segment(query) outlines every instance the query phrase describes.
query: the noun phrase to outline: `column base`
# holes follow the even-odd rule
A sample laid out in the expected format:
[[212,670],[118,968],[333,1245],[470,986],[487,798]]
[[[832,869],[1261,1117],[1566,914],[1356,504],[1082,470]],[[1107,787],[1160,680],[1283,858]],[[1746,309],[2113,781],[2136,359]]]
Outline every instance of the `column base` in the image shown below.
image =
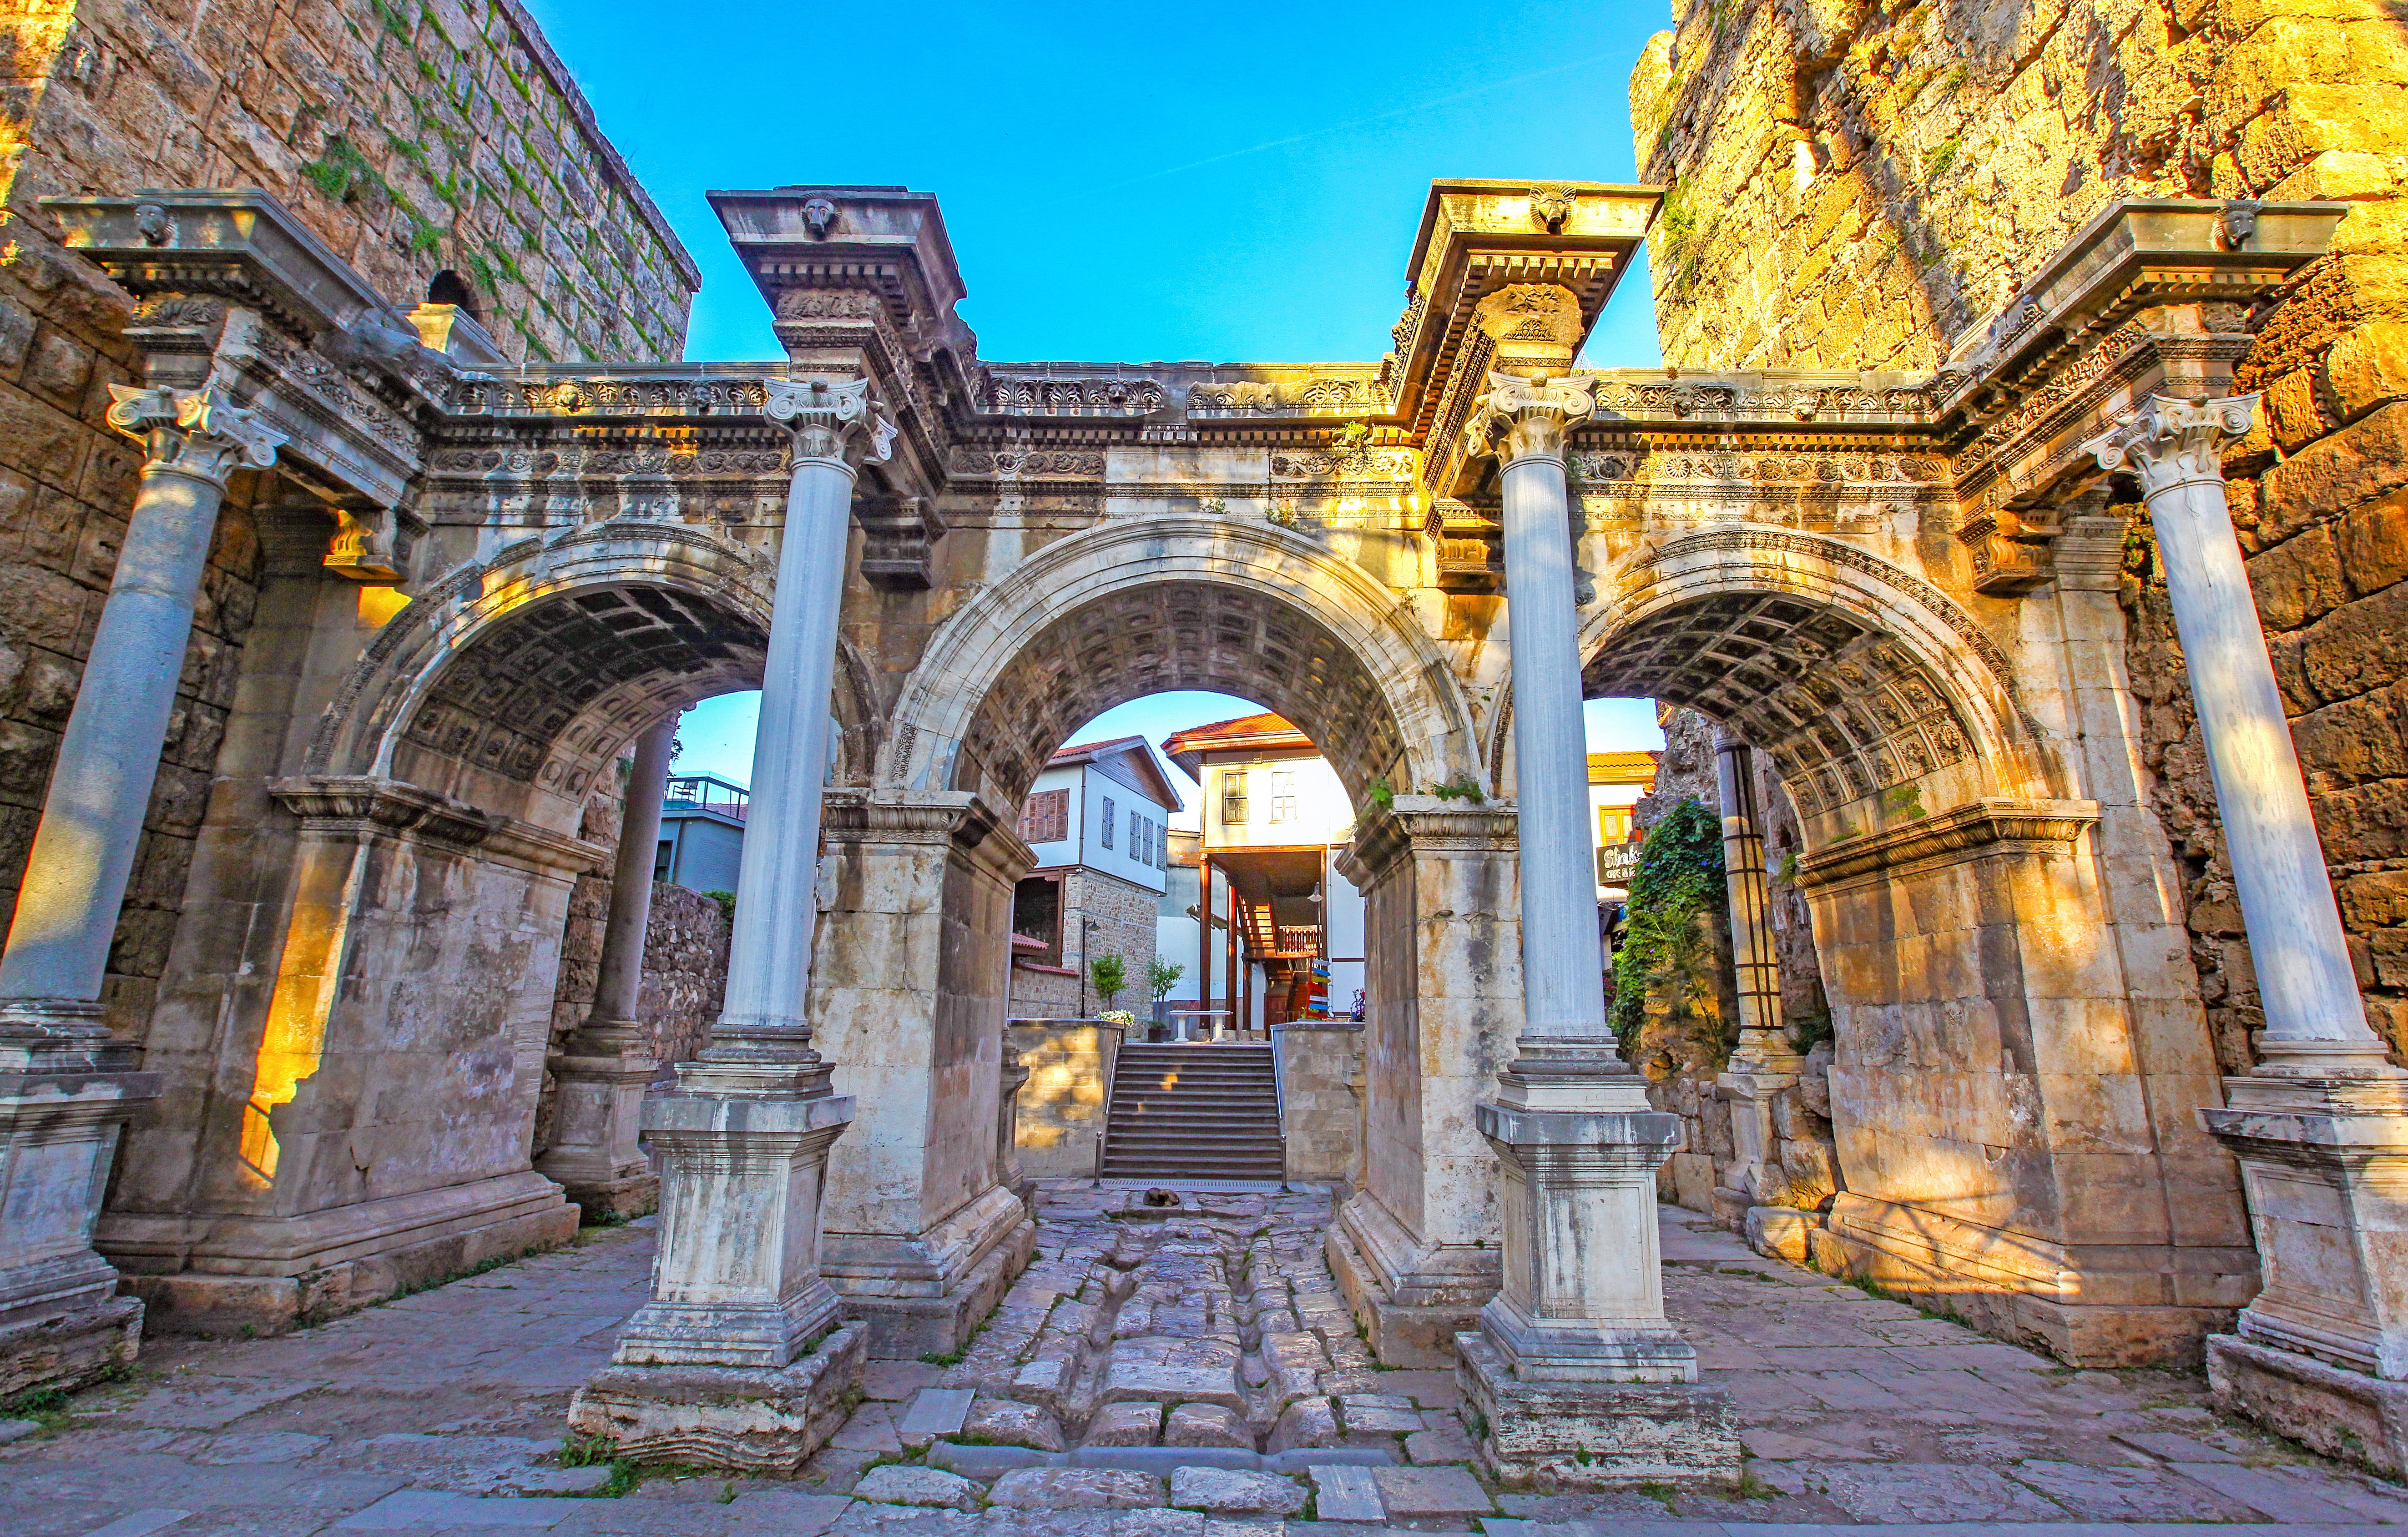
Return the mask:
[[1343,1205],[1325,1242],[1325,1257],[1339,1289],[1362,1329],[1373,1355],[1383,1366],[1444,1371],[1455,1366],[1455,1336],[1478,1328],[1482,1308],[1498,1290],[1500,1250],[1492,1243],[1488,1247],[1416,1243],[1369,1191],[1358,1192]]
[[97,1243],[125,1273],[124,1288],[144,1301],[153,1331],[213,1336],[275,1334],[374,1304],[401,1291],[425,1288],[481,1265],[563,1244],[575,1237],[580,1215],[550,1180],[526,1171],[454,1186],[288,1216],[103,1214]]
[[868,1326],[867,1354],[878,1358],[916,1359],[925,1355],[950,1355],[961,1350],[1030,1261],[1037,1230],[1023,1197],[1000,1185],[916,1240],[879,1234],[826,1233],[822,1242],[821,1273],[840,1299],[845,1316]]
[[1541,1488],[1608,1489],[1655,1483],[1691,1487],[1733,1487],[1740,1480],[1743,1457],[1734,1402],[1724,1389],[1684,1383],[1524,1381],[1483,1334],[1469,1331],[1455,1337],[1456,1376],[1473,1430],[1478,1459],[1485,1472],[1500,1481]]
[[2231,1329],[2238,1312],[2257,1286],[2257,1258],[2250,1249],[2200,1246],[2064,1244],[1961,1221],[1920,1208],[1842,1192],[1821,1230],[1808,1233],[1813,1268],[1847,1278],[1868,1280],[1996,1338],[2045,1352],[2069,1364],[2104,1369],[2197,1364],[2209,1334]]
[[625,1459],[785,1474],[795,1474],[831,1438],[850,1413],[865,1363],[867,1328],[849,1322],[828,1332],[810,1353],[779,1369],[690,1365],[613,1365],[598,1371],[574,1397],[567,1420],[571,1435],[607,1439]]
[[638,1140],[641,1104],[657,1067],[650,1057],[574,1051],[550,1060],[557,1087],[554,1141],[534,1163],[537,1171],[559,1185],[586,1224],[621,1221],[650,1213],[657,1207],[660,1183]]
[[2250,1419],[2325,1455],[2361,1465],[2394,1478],[2408,1474],[2408,1382],[2386,1381],[2292,1352],[2222,1334],[2209,1337],[2206,1347],[2207,1372],[2217,1407]]
[[129,1368],[137,1357],[144,1315],[144,1304],[133,1297],[111,1297],[98,1303],[0,1329],[0,1402],[37,1390],[73,1391]]

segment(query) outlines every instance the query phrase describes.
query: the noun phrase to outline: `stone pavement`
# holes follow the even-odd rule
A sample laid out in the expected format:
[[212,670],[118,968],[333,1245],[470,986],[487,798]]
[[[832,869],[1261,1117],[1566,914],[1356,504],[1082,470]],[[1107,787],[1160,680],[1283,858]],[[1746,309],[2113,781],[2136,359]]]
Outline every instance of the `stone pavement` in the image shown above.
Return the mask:
[[2080,1372],[1751,1251],[1684,1211],[1664,1212],[1668,1298],[1710,1374],[1739,1398],[1752,1460],[1739,1492],[1545,1496],[1495,1490],[1475,1478],[1446,1373],[1379,1370],[1369,1358],[1319,1257],[1326,1194],[1193,1190],[1177,1209],[1144,1208],[1139,1189],[1046,1190],[1037,1259],[960,1360],[873,1363],[860,1408],[798,1482],[561,1464],[565,1405],[644,1293],[652,1245],[649,1223],[587,1233],[580,1243],[277,1340],[151,1342],[136,1374],[1,1430],[0,1532],[11,1537],[294,1537],[319,1533],[656,1533],[668,1537],[1354,1537],[1404,1527],[1517,1537],[2015,1531],[2021,1537],[2100,1537],[2216,1523],[2237,1532],[2339,1533],[2408,1529],[2408,1490],[2343,1470],[2210,1413],[2203,1380],[2182,1372]]

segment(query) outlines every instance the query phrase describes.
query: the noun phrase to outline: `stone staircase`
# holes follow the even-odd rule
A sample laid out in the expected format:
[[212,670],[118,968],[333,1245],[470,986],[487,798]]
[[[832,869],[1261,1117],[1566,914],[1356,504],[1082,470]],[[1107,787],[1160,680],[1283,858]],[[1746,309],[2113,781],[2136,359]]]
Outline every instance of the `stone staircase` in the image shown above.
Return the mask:
[[1281,1181],[1284,1163],[1272,1045],[1254,1043],[1154,1045],[1131,1043],[1121,1046],[1109,1114],[1103,1174],[1110,1178]]

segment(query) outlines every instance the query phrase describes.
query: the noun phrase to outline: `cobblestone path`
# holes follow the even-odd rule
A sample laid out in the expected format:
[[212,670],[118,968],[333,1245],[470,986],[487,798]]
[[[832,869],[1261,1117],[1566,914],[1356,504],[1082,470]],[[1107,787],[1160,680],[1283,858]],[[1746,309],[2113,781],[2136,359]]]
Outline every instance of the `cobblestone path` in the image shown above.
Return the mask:
[[1319,1257],[1329,1204],[1319,1193],[1190,1192],[1177,1209],[1144,1208],[1140,1190],[1074,1186],[1043,1195],[1038,1258],[958,1362],[872,1362],[862,1404],[799,1482],[561,1466],[565,1405],[644,1293],[652,1234],[641,1224],[278,1340],[151,1343],[136,1373],[1,1430],[0,1535],[21,1537],[294,1537],[322,1532],[660,1534],[664,1537],[1354,1537],[1400,1527],[1534,1537],[2016,1531],[2020,1537],[2095,1537],[2224,1523],[2224,1531],[2329,1534],[2408,1529],[2408,1494],[2215,1418],[2195,1374],[2077,1372],[1749,1250],[1684,1212],[1665,1211],[1668,1295],[1712,1379],[1736,1393],[1747,1429],[1749,1482],[1738,1494],[1531,1495],[1485,1487],[1473,1474],[1448,1373],[1379,1370],[1369,1359]]

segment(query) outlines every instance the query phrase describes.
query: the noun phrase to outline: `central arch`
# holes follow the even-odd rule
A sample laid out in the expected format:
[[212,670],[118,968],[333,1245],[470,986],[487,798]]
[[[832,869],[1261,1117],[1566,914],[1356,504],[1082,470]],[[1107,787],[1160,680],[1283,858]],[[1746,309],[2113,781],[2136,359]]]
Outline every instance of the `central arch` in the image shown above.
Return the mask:
[[[1470,1099],[1488,1081],[1512,1013],[1490,1000],[1519,996],[1518,952],[1511,941],[1511,810],[1468,806],[1438,830],[1413,821],[1415,788],[1484,781],[1466,696],[1414,610],[1393,590],[1305,538],[1270,524],[1185,514],[1110,521],[1046,545],[969,598],[939,626],[903,684],[869,785],[831,792],[830,840],[843,855],[819,944],[813,1028],[861,1117],[831,1160],[823,1271],[871,1321],[875,1354],[953,1350],[1011,1268],[1020,1207],[997,1183],[997,1078],[1009,993],[1010,894],[1033,857],[1012,830],[1019,804],[1050,754],[1080,723],[1117,704],[1168,689],[1207,689],[1251,697],[1288,717],[1325,749],[1354,803],[1367,913],[1366,960],[1380,1017],[1367,1029],[1367,1117],[1395,1128],[1398,1154],[1370,1174],[1397,1190],[1375,1228],[1399,1252],[1430,1249],[1428,1208],[1440,1208],[1453,1247],[1479,1253],[1488,1151],[1472,1128]],[[1460,868],[1469,856],[1489,876],[1442,892],[1435,867]]]
[[[1361,569],[1279,526],[1205,516],[1113,520],[1047,546],[956,611],[939,629],[902,689],[877,779],[889,788],[978,790],[1014,804],[1061,732],[1117,703],[1166,689],[1202,688],[1255,697],[1323,741],[1357,801],[1374,780],[1400,790],[1481,773],[1469,709],[1453,673],[1408,605]],[[1024,743],[1051,728],[1056,736],[1034,750]]]

